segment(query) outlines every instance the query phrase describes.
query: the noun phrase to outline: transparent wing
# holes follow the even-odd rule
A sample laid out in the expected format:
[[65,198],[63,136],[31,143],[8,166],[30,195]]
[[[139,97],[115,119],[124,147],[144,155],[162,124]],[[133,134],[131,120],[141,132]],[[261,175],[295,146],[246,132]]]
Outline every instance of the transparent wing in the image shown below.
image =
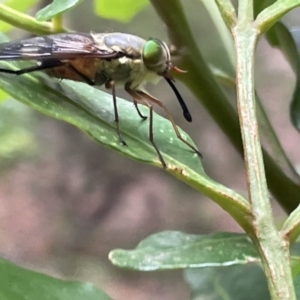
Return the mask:
[[66,60],[80,57],[80,56],[96,58],[114,58],[122,56],[122,53],[116,51],[104,45],[103,46],[96,44],[92,36],[92,35],[84,33],[70,33],[66,34],[58,34],[39,37],[5,43],[0,44],[0,60],[34,60],[55,59]]

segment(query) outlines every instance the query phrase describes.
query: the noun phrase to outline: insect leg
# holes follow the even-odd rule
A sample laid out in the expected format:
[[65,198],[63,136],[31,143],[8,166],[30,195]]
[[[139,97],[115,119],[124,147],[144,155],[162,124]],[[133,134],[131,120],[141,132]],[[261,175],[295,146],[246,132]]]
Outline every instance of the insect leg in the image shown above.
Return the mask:
[[[111,80],[106,83],[106,88],[111,88],[112,90],[113,100],[114,108],[115,120],[117,129],[117,133],[119,138],[120,143],[125,146],[127,146],[127,145],[120,132],[119,123],[119,117],[118,113],[116,95],[115,86],[115,82]],[[71,64],[69,64],[69,67],[78,75],[88,84],[92,86],[96,85],[95,84],[95,82],[91,80],[91,79],[80,72]]]
[[61,66],[65,63],[58,60],[50,60],[46,61],[42,61],[40,65],[38,65],[22,69],[18,70],[4,69],[0,68],[0,72],[5,73],[11,74],[20,75],[31,72],[44,70],[60,66]]
[[[115,87],[115,83],[113,80],[109,80],[111,81],[106,82],[105,86],[106,88],[110,88],[112,91],[113,100],[115,119],[116,125],[118,137],[119,137],[119,140],[122,145],[127,146],[127,145],[121,134],[119,124],[119,118],[117,104]],[[71,64],[69,64],[69,67],[79,76],[83,79],[83,81],[92,86],[95,86],[95,82],[93,81],[88,77],[80,72]]]
[[134,99],[133,98],[133,102],[136,109],[140,117],[144,120],[148,119],[147,118],[147,116],[144,116],[140,111],[138,106],[138,102]]
[[134,91],[128,88],[127,91],[133,98],[136,103],[140,103],[148,107],[149,109],[149,139],[157,154],[160,161],[163,166],[164,169],[168,168],[167,167],[165,160],[164,160],[160,151],[156,145],[154,140],[153,127],[153,108],[151,104],[145,99],[140,95]]
[[113,101],[114,108],[115,120],[117,131],[117,135],[118,133],[119,140],[122,145],[127,146],[126,142],[125,141],[122,137],[119,126],[119,118],[117,106],[116,92],[115,87],[115,83],[112,79],[105,84],[106,89],[107,88],[111,88],[112,91]]
[[167,109],[162,102],[150,95],[146,93],[141,91],[137,91],[138,95],[139,95],[145,98],[161,107],[165,112],[173,127],[176,134],[178,138],[202,158],[202,154],[191,144],[182,137],[178,128],[171,114]]
[[[143,115],[140,111],[138,107],[138,103],[136,99],[134,98],[133,97],[133,102],[136,109],[139,115],[143,120],[147,119],[147,117]],[[128,84],[126,84],[125,87],[126,92],[130,94],[132,96],[131,92],[133,91],[129,88]]]

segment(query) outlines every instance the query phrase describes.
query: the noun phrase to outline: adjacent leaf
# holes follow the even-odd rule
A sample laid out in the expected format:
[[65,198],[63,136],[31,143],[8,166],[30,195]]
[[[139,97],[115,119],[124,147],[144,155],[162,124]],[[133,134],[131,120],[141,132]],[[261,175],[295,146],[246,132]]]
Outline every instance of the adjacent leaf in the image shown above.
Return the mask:
[[295,43],[294,38],[291,32],[283,23],[279,22],[277,22],[266,34],[268,41],[272,46],[280,49],[283,53],[287,59],[291,66],[296,72],[297,68],[299,58],[299,55],[297,51],[297,48]]
[[297,275],[294,279],[294,285],[297,299],[300,299],[300,275]]
[[22,268],[0,257],[0,298],[3,300],[29,300],[39,300],[43,299],[60,300],[112,300],[109,296],[89,283],[83,283],[72,281],[61,280],[47,275]]
[[300,131],[300,61],[300,28],[295,28],[290,30],[281,23],[276,23],[267,33],[268,40],[272,46],[280,49],[284,54],[295,72],[296,76],[296,84],[291,104],[290,111],[292,122],[298,131]]
[[[290,253],[291,251],[291,263],[292,273],[294,277],[299,277],[300,280],[300,241],[293,243],[293,241],[289,236],[289,241],[290,239],[292,243]],[[295,216],[294,214],[291,219],[284,224],[282,230],[282,234],[287,235],[285,234],[289,235],[289,233],[287,231],[289,228],[293,220]],[[293,231],[292,235],[296,234]],[[299,296],[300,294],[300,289],[299,291]]]
[[[243,300],[245,299],[250,300],[263,299],[265,300],[270,299],[267,283],[263,272],[259,264],[253,263],[240,265],[217,267],[212,267],[197,269],[189,269],[184,271],[185,277],[190,286],[192,291],[192,295],[191,299],[206,299],[215,300],[226,299]],[[296,276],[294,280],[297,296],[297,300],[300,296],[300,276]],[[299,255],[300,251],[300,242],[294,244],[291,250],[292,255]],[[299,257],[293,257],[292,258],[292,266],[296,260],[298,264]]]
[[296,86],[294,91],[293,98],[291,103],[290,112],[292,121],[297,130],[300,131],[300,28],[291,31],[293,37],[295,42],[295,45],[297,49],[298,58],[296,66]]
[[275,2],[275,0],[254,0],[254,16],[256,17],[261,11]]
[[[196,300],[200,299],[219,300],[223,299],[238,300],[253,300],[262,299],[266,300],[270,299],[270,296],[265,276],[260,266],[256,264],[248,264],[246,265],[241,265],[225,267],[206,268],[198,269],[189,269],[184,272],[186,281],[189,283],[192,291],[192,295],[191,299]],[[297,299],[300,299],[300,276],[295,276],[294,281]]]
[[223,299],[238,300],[253,300],[262,299],[266,300],[270,299],[268,288],[264,273],[259,265],[255,264],[248,264],[246,265],[238,265],[226,267],[220,267],[184,270],[185,277],[190,286],[192,291],[192,295],[191,299],[196,300],[200,299],[219,300]]
[[149,2],[148,0],[99,0],[95,2],[95,10],[98,15],[104,18],[113,19],[123,22],[127,22],[131,20],[134,16],[147,6]]
[[53,0],[53,2],[36,13],[36,19],[40,21],[46,21],[51,19],[56,16],[65,12],[80,4],[83,0]]
[[[2,3],[2,4],[7,6],[19,12],[25,12],[32,7],[39,1],[37,0],[7,0]],[[7,23],[0,20],[0,32],[4,33],[9,31],[15,28],[13,25]]]
[[300,257],[298,256],[294,257],[296,256],[291,256],[291,265],[292,273],[293,277],[299,276],[300,274]]
[[245,234],[227,233],[219,233],[208,235],[195,235],[174,231],[167,231],[152,235],[144,240],[133,250],[129,250],[117,249],[110,252],[109,257],[113,264],[121,267],[146,271],[169,269],[192,268],[219,266],[227,266],[237,264],[246,264],[254,261],[258,262],[259,258],[258,254],[250,239]]
[[[299,256],[300,258],[300,240],[299,240],[295,242],[291,245],[291,255],[295,256]],[[285,225],[282,226],[285,227]],[[285,221],[284,224],[286,223]]]

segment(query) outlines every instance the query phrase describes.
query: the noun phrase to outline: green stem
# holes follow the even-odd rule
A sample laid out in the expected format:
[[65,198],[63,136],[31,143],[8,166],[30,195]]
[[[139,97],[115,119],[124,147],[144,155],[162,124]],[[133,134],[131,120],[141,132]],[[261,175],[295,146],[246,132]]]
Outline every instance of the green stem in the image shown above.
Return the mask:
[[53,33],[52,26],[53,25],[49,22],[40,22],[38,21],[34,18],[10,8],[9,7],[5,5],[0,3],[0,20],[1,20],[24,30],[37,34],[49,34]]
[[239,24],[244,24],[248,21],[254,20],[253,19],[253,0],[246,0],[242,1],[239,1],[238,10],[238,20]]
[[258,126],[255,111],[254,74],[254,54],[258,36],[260,31],[253,24],[253,2],[242,0],[239,9],[239,19],[236,27],[232,30],[236,46],[237,56],[237,85],[238,107],[244,149],[244,153],[248,182],[249,198],[251,203],[254,220],[255,234],[252,238],[260,253],[263,268],[267,277],[268,284],[272,299],[296,299],[289,260],[289,244],[277,230],[275,226],[270,203],[264,167],[262,151],[259,136]]
[[64,32],[65,30],[63,26],[63,14],[59,14],[52,18],[52,24],[54,33],[55,32]]
[[[260,99],[258,95],[256,94],[257,113],[257,117],[261,134],[261,140],[264,141],[265,145],[268,145],[269,147],[268,151],[272,157],[277,163],[277,164],[285,173],[287,175],[295,182],[299,182],[299,176],[289,158],[285,152],[272,126]],[[282,187],[285,185],[280,185],[280,187],[284,192],[287,188],[286,186],[284,190]],[[287,195],[283,195],[281,196],[287,198]],[[269,180],[268,183],[269,185]]]
[[215,0],[216,5],[217,5],[225,23],[227,25],[228,29],[230,29],[236,24],[237,18],[234,7],[230,0]]

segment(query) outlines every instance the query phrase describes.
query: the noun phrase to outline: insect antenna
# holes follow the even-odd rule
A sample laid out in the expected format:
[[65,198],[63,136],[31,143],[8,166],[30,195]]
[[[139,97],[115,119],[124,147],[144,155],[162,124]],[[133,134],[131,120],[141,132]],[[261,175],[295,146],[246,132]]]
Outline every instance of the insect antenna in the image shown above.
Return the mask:
[[167,82],[170,86],[175,94],[180,105],[183,111],[184,118],[189,122],[192,122],[192,117],[183,99],[173,82],[172,79],[165,77],[163,78],[165,78]]

